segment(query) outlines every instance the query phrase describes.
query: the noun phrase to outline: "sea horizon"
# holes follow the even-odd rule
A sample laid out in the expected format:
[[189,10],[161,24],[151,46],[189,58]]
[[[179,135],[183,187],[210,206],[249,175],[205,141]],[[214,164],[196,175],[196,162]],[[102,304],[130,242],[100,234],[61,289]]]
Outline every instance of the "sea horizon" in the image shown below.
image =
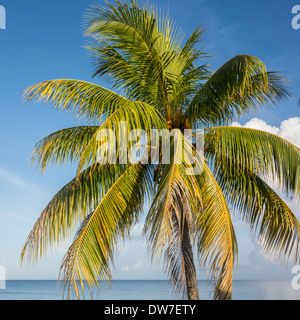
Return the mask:
[[[85,289],[86,300],[182,300],[186,300],[180,295],[173,292],[168,280],[114,280],[111,287],[104,289],[100,293],[96,290],[92,297]],[[233,280],[233,289],[232,300],[300,300],[300,290],[296,290],[292,286],[291,280]],[[6,289],[0,290],[0,300],[63,300],[62,281],[54,280],[6,280]],[[206,280],[198,280],[199,294],[201,300],[213,300],[213,291],[210,283]]]

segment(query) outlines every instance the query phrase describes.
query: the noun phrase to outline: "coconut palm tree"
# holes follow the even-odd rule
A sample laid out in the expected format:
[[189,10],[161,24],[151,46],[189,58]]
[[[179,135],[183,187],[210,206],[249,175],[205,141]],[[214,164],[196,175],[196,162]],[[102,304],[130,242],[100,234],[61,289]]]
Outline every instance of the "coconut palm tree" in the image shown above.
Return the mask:
[[[142,6],[135,2],[115,1],[104,6],[92,6],[87,15],[86,34],[92,37],[91,49],[95,69],[94,76],[107,80],[112,86],[112,90],[85,81],[66,79],[45,81],[34,85],[25,91],[25,100],[45,101],[60,109],[70,111],[86,120],[85,126],[63,129],[44,138],[35,147],[32,158],[43,171],[49,164],[74,163],[78,166],[76,177],[57,193],[42,212],[27,239],[20,258],[22,263],[30,263],[46,256],[47,252],[67,240],[77,231],[63,260],[60,273],[69,297],[73,294],[80,299],[85,283],[90,290],[101,287],[101,283],[111,282],[114,259],[119,247],[129,236],[133,225],[144,218],[144,233],[152,258],[161,261],[175,289],[186,295],[188,299],[199,299],[195,266],[205,269],[213,283],[215,299],[230,299],[232,294],[232,278],[237,256],[237,244],[231,214],[236,211],[242,220],[248,224],[266,253],[286,261],[292,256],[299,262],[299,243],[300,225],[295,215],[270,184],[276,183],[288,196],[299,196],[300,190],[299,176],[300,150],[289,142],[273,134],[258,130],[229,126],[232,122],[245,114],[289,96],[285,79],[275,72],[268,72],[263,62],[255,57],[243,54],[234,57],[212,73],[206,62],[209,56],[203,51],[202,28],[198,27],[187,40],[169,17],[150,7]],[[148,162],[149,148],[144,142],[144,155],[129,164],[121,146],[125,134],[134,129],[142,129],[150,135],[153,128],[180,131],[203,128],[204,144],[201,173],[193,175],[185,173],[192,165],[185,160],[177,161],[183,145],[171,142],[170,163],[161,163],[161,152],[158,163]],[[98,135],[104,130],[114,129],[116,140],[115,161],[99,161],[98,149],[104,144]],[[196,151],[194,140],[180,137],[182,143],[188,141],[192,156]],[[147,203],[151,209],[143,216]]]

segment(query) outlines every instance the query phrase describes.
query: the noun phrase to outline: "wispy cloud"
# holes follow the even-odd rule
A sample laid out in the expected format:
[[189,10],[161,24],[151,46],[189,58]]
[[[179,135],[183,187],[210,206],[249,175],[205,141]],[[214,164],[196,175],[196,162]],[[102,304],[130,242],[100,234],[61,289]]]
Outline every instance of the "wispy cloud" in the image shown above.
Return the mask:
[[14,187],[24,191],[34,192],[36,194],[40,194],[40,195],[44,193],[43,190],[34,184],[24,179],[17,174],[6,168],[0,167],[0,182],[1,180],[3,181]]
[[25,181],[13,173],[7,170],[0,167],[0,180],[3,180],[8,183],[14,186],[22,189],[26,189],[28,186]]

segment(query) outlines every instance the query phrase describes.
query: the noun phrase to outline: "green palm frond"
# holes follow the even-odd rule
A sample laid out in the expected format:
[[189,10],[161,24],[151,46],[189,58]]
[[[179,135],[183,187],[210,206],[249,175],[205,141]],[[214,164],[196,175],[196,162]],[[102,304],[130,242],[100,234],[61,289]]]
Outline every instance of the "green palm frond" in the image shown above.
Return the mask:
[[215,127],[206,130],[206,144],[211,153],[206,156],[211,158],[215,156],[222,155],[227,157],[231,168],[237,165],[263,177],[267,177],[283,189],[283,191],[292,196],[299,196],[300,188],[299,172],[300,168],[300,149],[295,146],[286,140],[276,135],[264,131],[240,127]]
[[[102,87],[85,82],[76,80],[61,80],[44,81],[27,89],[25,95],[26,100],[36,99],[38,101],[45,100],[64,110],[73,110],[73,112],[80,115],[84,115],[90,120],[102,122],[101,126],[91,126],[88,128],[66,129],[45,138],[39,142],[34,151],[34,159],[38,159],[43,169],[51,161],[57,163],[65,161],[69,158],[73,160],[79,160],[79,164],[78,173],[82,170],[84,166],[88,167],[91,162],[95,164],[97,160],[99,148],[103,142],[99,134],[102,130],[114,128],[117,139],[117,146],[120,146],[119,135],[119,124],[122,120],[127,122],[128,132],[137,128],[142,128],[148,133],[150,138],[151,129],[159,129],[166,128],[166,124],[160,113],[153,107],[147,103],[136,101],[131,101],[113,92]],[[83,143],[79,148],[74,146],[74,141],[80,142],[81,139]]]
[[82,126],[78,127],[74,127],[60,130],[56,132],[49,135],[38,142],[34,148],[32,156],[32,161],[33,163],[37,162],[39,167],[43,172],[50,163],[55,164],[59,164],[73,162],[77,162],[80,158],[82,152],[99,127],[97,126]]
[[35,263],[39,260],[47,256],[47,251],[69,240],[76,227],[85,219],[88,214],[92,211],[116,180],[125,170],[124,166],[118,165],[106,165],[102,166],[98,164],[97,167],[87,169],[63,187],[52,199],[42,212],[39,218],[33,227],[29,235],[23,248],[20,260],[22,264],[31,262]]
[[[133,102],[129,101],[125,106],[121,107],[111,114],[95,132],[89,141],[83,149],[81,153],[78,168],[78,173],[85,167],[97,164],[99,160],[99,149],[105,141],[108,141],[107,151],[109,152],[108,160],[111,159],[110,163],[113,163],[113,159],[119,159],[121,146],[124,142],[127,143],[129,148],[133,142],[124,141],[129,133],[130,131],[143,128],[144,131],[147,135],[149,141],[146,143],[150,143],[151,139],[151,133],[153,129],[162,129],[167,128],[166,123],[160,113],[158,113],[156,109],[149,104],[137,101]],[[126,128],[123,128],[121,122],[126,122]],[[112,137],[109,136],[111,132]],[[109,131],[113,129],[113,132]]]
[[216,159],[214,167],[217,180],[230,204],[240,213],[242,220],[249,224],[251,229],[257,236],[258,242],[262,244],[265,254],[271,255],[282,258],[283,262],[288,261],[293,254],[294,256],[294,264],[299,263],[300,259],[299,246],[300,248],[300,224],[297,218],[288,206],[278,194],[261,178],[256,174],[238,165],[234,166],[230,166],[230,161],[225,157],[221,157]]
[[99,287],[98,280],[111,281],[111,268],[113,261],[113,257],[121,239],[128,237],[130,229],[137,221],[139,215],[143,207],[144,201],[149,195],[151,187],[152,181],[150,177],[151,170],[151,166],[144,166],[140,164],[133,164],[119,177],[104,196],[91,214],[84,220],[76,234],[75,239],[64,258],[61,269],[61,276],[64,281],[64,286],[68,293],[68,298],[73,292],[78,299],[80,296],[80,290],[84,294],[84,279],[90,291],[95,287]]
[[82,117],[91,122],[99,124],[116,110],[128,103],[128,100],[122,96],[110,90],[95,84],[80,80],[66,79],[59,79],[55,80],[44,81],[36,84],[26,89],[24,95],[25,100],[28,101],[34,100],[38,102],[43,101],[47,103],[53,104],[55,108],[59,108],[67,111],[71,111],[76,115]]
[[[187,40],[182,49],[179,53],[176,62],[177,68],[172,71],[176,76],[174,80],[170,84],[172,95],[170,99],[171,110],[175,113],[177,112],[179,106],[184,112],[190,103],[199,90],[201,83],[209,78],[209,72],[207,63],[203,61],[201,65],[198,65],[198,62],[204,59],[208,56],[204,51],[203,46],[202,36],[205,30],[199,26]],[[201,43],[201,47],[199,49],[197,45]]]
[[218,69],[201,87],[190,104],[186,112],[186,117],[193,121],[199,121],[205,124],[218,124],[231,121],[244,114],[254,110],[259,106],[269,103],[273,103],[290,95],[287,89],[286,79],[282,77],[276,72],[267,72],[266,68],[263,62],[255,57],[247,55],[240,55],[231,59]]
[[155,196],[148,214],[144,230],[148,237],[149,243],[152,248],[153,255],[161,255],[161,249],[166,245],[168,245],[171,241],[173,230],[173,217],[174,213],[178,220],[182,213],[181,204],[183,201],[185,208],[184,214],[188,215],[189,217],[188,221],[191,221],[191,217],[193,210],[198,210],[197,205],[201,200],[199,191],[194,178],[191,176],[186,176],[184,166],[176,164],[166,165],[162,169],[163,173],[156,191],[155,192]]
[[[154,105],[169,118],[172,100],[174,105],[179,99],[177,91],[179,90],[178,79],[182,85],[190,86],[191,81],[187,82],[187,70],[190,70],[189,77],[193,76],[193,80],[199,81],[198,75],[203,80],[203,68],[199,69],[196,74],[191,65],[200,55],[200,50],[195,50],[195,46],[199,41],[202,32],[199,27],[188,40],[181,50],[180,45],[184,36],[168,16],[149,6],[140,7],[136,2],[114,1],[114,4],[108,4],[108,8],[100,6],[92,6],[87,18],[87,35],[94,37],[98,43],[89,47],[94,54],[95,68],[95,75],[104,76],[108,79],[112,79],[115,86],[121,88],[130,99],[145,101]],[[181,78],[185,75],[185,81]],[[189,92],[186,89],[185,96]]]
[[[96,74],[103,75],[101,74],[111,75],[125,90],[133,99],[132,91],[138,94],[138,90],[133,89],[143,81],[145,74],[148,85],[157,83],[161,94],[165,102],[167,101],[167,90],[165,82],[165,74],[162,61],[162,57],[158,49],[159,35],[157,31],[157,23],[154,12],[149,12],[145,9],[141,9],[137,4],[133,2],[129,3],[125,2],[115,1],[115,6],[108,4],[108,8],[99,6],[93,6],[88,17],[88,23],[87,33],[101,39],[102,43],[101,47],[96,50],[96,61],[97,69]],[[136,100],[141,98],[135,96]],[[135,72],[136,76],[132,77]]]
[[232,292],[232,276],[234,264],[237,257],[237,243],[227,203],[221,189],[207,165],[205,163],[203,173],[198,177],[202,192],[202,197],[203,209],[197,217],[196,226],[197,224],[197,248],[200,261],[200,266],[204,267],[209,263],[209,272],[215,283],[215,299],[230,299]]

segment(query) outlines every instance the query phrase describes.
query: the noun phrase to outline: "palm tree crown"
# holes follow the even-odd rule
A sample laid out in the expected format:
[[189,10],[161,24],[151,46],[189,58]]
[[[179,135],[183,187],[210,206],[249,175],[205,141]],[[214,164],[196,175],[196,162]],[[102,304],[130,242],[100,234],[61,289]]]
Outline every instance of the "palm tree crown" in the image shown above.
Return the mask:
[[[249,55],[239,55],[231,59],[214,72],[210,71],[206,61],[208,56],[203,52],[202,39],[203,29],[198,27],[187,40],[181,31],[169,17],[148,6],[141,6],[133,1],[115,1],[102,6],[92,6],[86,18],[86,33],[94,39],[89,48],[92,52],[95,70],[94,75],[105,79],[113,85],[113,91],[92,83],[68,79],[45,81],[34,85],[25,91],[26,100],[44,100],[63,110],[69,110],[85,118],[88,125],[60,130],[42,139],[34,149],[33,158],[43,171],[50,163],[76,162],[78,166],[77,176],[57,193],[42,212],[27,239],[21,255],[21,261],[34,262],[46,255],[47,251],[70,237],[77,228],[75,237],[63,260],[61,270],[69,296],[73,292],[79,298],[84,279],[90,289],[99,286],[98,279],[111,281],[111,270],[118,245],[129,236],[131,228],[141,219],[146,202],[151,204],[145,219],[144,233],[153,257],[160,257],[175,289],[187,294],[189,299],[198,299],[194,253],[198,256],[199,266],[207,269],[214,283],[216,299],[230,299],[232,289],[232,274],[237,255],[237,245],[229,207],[240,212],[241,219],[248,223],[266,252],[287,259],[292,255],[299,262],[299,243],[300,225],[292,211],[267,182],[274,181],[289,195],[299,196],[299,160],[300,150],[290,143],[272,134],[257,130],[228,126],[235,119],[262,106],[289,96],[285,79],[275,72],[269,72],[261,60]],[[118,146],[122,143],[120,121],[127,122],[127,130],[142,129],[149,133],[152,128],[184,131],[188,129],[201,128],[204,136],[204,158],[201,175],[187,175],[185,169],[191,166],[187,162],[177,163],[179,148],[172,148],[170,164],[144,164],[139,161],[132,163],[98,163],[97,153],[100,143],[97,137],[102,129],[114,128]],[[117,146],[117,158],[122,157],[120,150]]]

